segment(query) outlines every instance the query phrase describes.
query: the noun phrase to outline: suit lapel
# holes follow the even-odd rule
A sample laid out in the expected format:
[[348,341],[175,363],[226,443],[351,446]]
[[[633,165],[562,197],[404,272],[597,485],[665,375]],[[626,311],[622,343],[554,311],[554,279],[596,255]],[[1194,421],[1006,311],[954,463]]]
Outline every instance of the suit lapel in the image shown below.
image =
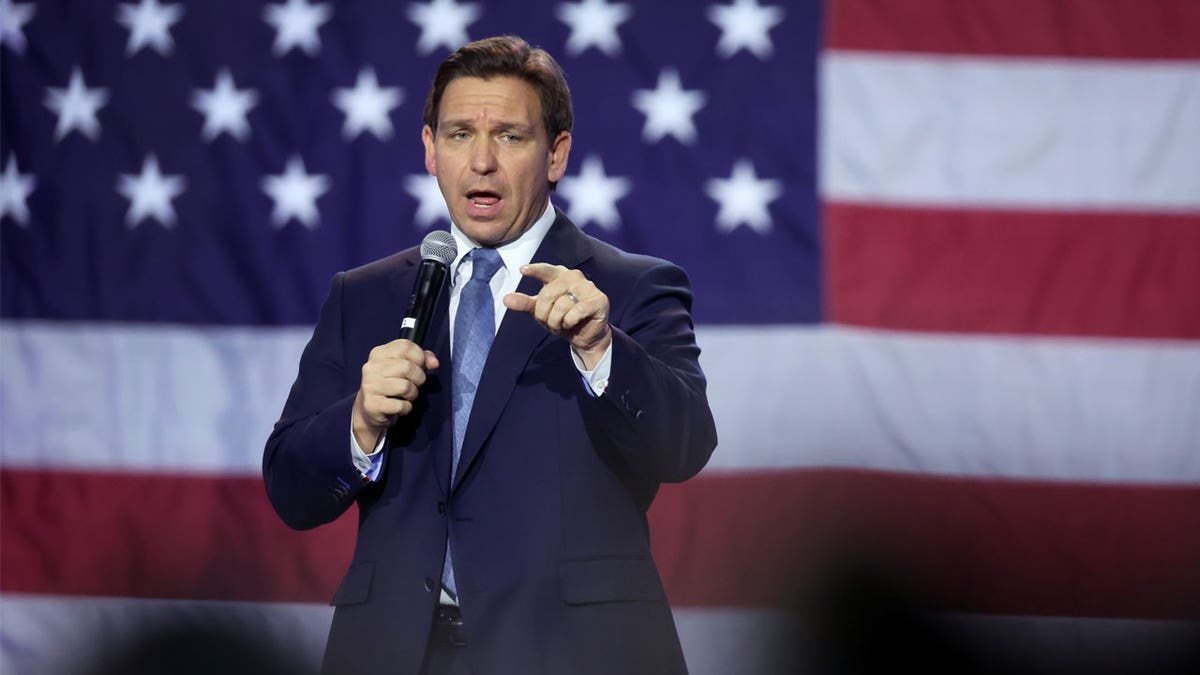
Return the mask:
[[[457,487],[476,459],[484,441],[495,426],[515,387],[517,380],[537,347],[552,335],[529,314],[509,310],[505,312],[504,318],[490,350],[473,404],[453,485]],[[591,256],[586,237],[556,208],[556,219],[531,261],[574,268]],[[534,297],[543,285],[536,279],[526,276],[519,284],[518,291]]]
[[[449,494],[449,478],[451,467],[451,440],[452,436],[450,412],[452,408],[450,392],[450,342],[448,321],[449,311],[449,284],[450,274],[447,273],[432,316],[432,322],[426,335],[425,348],[435,353],[441,365],[436,371],[428,371],[426,384],[421,388],[421,397],[426,399],[423,403],[418,399],[421,417],[419,432],[425,432],[432,453],[438,485],[444,498]],[[407,310],[419,265],[410,260],[407,266],[399,270],[393,277],[393,291],[405,300],[398,316],[403,317]],[[398,337],[400,324],[398,319],[396,328],[391,339]]]

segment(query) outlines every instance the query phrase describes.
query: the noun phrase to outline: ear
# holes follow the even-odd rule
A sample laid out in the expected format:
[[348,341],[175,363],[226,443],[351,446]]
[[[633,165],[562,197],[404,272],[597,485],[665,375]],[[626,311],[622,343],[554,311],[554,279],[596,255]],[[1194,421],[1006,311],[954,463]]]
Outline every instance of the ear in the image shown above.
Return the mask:
[[553,183],[559,181],[565,173],[571,146],[572,138],[569,132],[564,131],[559,133],[552,143],[550,148],[548,170],[548,180]]
[[436,159],[434,143],[434,133],[429,125],[424,125],[422,132],[422,139],[425,149],[425,166],[428,173],[434,176],[437,176],[436,165]]

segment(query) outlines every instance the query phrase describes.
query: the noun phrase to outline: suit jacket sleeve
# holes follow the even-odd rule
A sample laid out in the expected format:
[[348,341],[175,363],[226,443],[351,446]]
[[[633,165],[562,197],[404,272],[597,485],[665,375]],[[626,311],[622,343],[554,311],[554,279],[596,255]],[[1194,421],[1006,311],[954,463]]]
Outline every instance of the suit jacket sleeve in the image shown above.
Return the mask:
[[698,361],[700,350],[696,342],[690,313],[692,298],[689,281],[680,267],[660,260],[637,278],[626,298],[610,299],[613,347],[611,372],[606,394],[588,401],[585,419],[592,438],[615,449],[634,473],[652,483],[684,481],[699,472],[704,467],[717,443],[716,430],[706,395],[706,381]]
[[351,412],[357,389],[346,376],[342,297],[344,272],[334,277],[314,333],[302,355],[298,373],[280,418],[268,439],[264,453],[263,470],[267,494],[275,510],[288,525],[297,529],[307,529],[333,520],[346,510],[365,486],[361,475],[353,463],[350,447]]

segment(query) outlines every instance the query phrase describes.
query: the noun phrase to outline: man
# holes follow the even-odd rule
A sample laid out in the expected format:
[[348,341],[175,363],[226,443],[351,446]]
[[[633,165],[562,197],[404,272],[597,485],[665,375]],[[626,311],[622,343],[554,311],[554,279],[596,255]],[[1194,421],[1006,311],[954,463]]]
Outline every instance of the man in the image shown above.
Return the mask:
[[549,55],[512,36],[471,42],[441,64],[425,105],[423,137],[427,170],[436,177],[450,212],[458,250],[423,348],[397,338],[421,258],[414,248],[336,276],[284,410],[265,448],[264,476],[271,503],[290,527],[309,528],[331,521],[357,502],[360,528],[352,563],[332,601],[335,612],[325,656],[326,673],[587,673],[658,674],[686,672],[675,628],[651,554],[646,513],[660,483],[688,479],[704,466],[717,442],[690,318],[691,292],[683,270],[662,260],[625,253],[584,234],[548,202],[550,193],[567,168],[572,124],[570,97],[562,71]]

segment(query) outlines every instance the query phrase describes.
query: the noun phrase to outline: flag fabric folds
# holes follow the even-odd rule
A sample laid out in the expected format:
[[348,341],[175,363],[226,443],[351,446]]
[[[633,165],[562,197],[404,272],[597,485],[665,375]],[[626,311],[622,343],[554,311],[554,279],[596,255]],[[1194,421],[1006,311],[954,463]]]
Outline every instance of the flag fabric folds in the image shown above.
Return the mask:
[[556,55],[566,72],[577,110],[572,159],[552,199],[591,235],[684,265],[696,291],[695,319],[721,442],[708,469],[691,482],[663,487],[651,511],[652,540],[693,673],[778,672],[795,664],[796,621],[854,568],[898,585],[917,607],[992,636],[1006,632],[1103,648],[1191,635],[1200,613],[1200,3],[1165,0],[736,0],[709,2],[530,1],[0,2],[0,671],[53,673],[164,619],[220,619],[288,645],[290,655],[317,664],[331,614],[327,603],[353,548],[354,515],[312,532],[289,532],[268,507],[259,476],[262,446],[285,397],[332,274],[412,245],[449,220],[419,145],[423,101],[438,62],[468,39],[513,32]]

